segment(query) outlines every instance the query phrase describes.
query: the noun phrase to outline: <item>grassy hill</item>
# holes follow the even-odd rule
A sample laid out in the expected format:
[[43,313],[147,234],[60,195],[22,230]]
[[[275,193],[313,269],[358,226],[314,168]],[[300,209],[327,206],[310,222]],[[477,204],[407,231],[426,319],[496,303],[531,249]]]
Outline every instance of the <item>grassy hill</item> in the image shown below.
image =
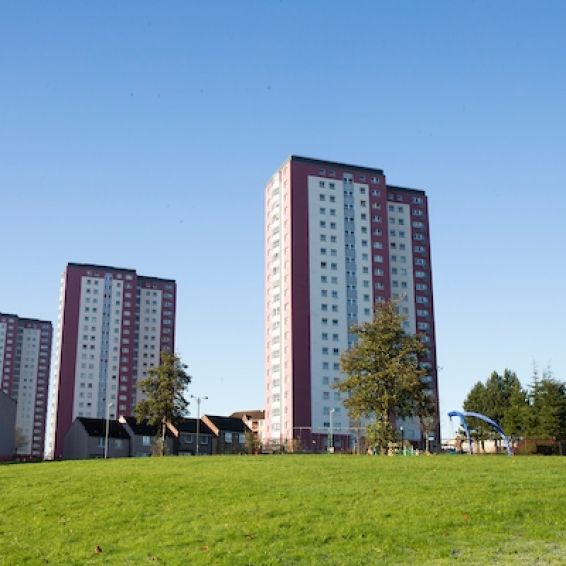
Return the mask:
[[166,458],[49,463],[0,466],[0,564],[152,564],[334,564],[566,564],[566,458],[524,457],[362,457],[321,455],[317,456],[289,456]]

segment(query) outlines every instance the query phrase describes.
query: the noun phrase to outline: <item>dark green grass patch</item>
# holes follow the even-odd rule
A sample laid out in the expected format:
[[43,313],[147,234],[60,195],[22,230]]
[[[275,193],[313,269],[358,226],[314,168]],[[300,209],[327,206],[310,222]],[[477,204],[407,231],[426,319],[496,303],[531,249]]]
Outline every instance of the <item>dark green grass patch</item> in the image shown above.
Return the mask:
[[320,456],[272,456],[130,459],[0,466],[0,564],[194,564],[259,565],[328,564],[566,564],[566,458],[524,457],[366,457],[324,455]]

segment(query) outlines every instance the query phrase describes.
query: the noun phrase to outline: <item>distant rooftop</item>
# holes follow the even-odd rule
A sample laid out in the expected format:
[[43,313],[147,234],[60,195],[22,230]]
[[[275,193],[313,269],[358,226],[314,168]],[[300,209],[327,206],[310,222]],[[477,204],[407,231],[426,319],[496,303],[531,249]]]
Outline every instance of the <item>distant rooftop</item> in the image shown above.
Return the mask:
[[15,314],[10,313],[6,313],[0,312],[0,317],[16,318],[18,321],[44,324],[48,324],[52,326],[52,322],[50,321],[38,319],[22,317]]
[[421,195],[425,195],[426,194],[424,190],[405,187],[387,184],[387,189],[394,190],[398,190],[417,193]]
[[296,155],[291,155],[287,160],[291,160],[307,162],[325,166],[336,167],[361,171],[371,171],[381,175],[383,174],[383,170],[379,168],[375,168],[343,163],[339,162],[323,160],[319,159]]
[[[76,420],[80,422],[90,437],[101,437],[105,436],[107,423],[106,419],[99,418],[77,417]],[[109,427],[108,436],[114,438],[118,438],[129,439],[129,435],[118,420],[108,420]]]
[[136,274],[137,279],[144,280],[157,280],[166,282],[175,283],[175,280],[166,278],[150,276],[138,275],[135,269],[117,267],[113,266],[99,265],[83,263],[69,262],[67,267],[76,267],[86,269],[106,271],[111,271],[126,272]]

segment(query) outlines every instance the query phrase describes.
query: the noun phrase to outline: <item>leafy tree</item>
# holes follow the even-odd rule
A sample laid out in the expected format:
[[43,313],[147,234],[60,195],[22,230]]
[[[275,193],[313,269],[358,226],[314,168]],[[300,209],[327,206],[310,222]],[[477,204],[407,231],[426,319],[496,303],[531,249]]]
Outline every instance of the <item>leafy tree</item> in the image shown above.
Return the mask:
[[[488,395],[486,386],[481,382],[477,382],[470,391],[463,404],[464,411],[468,411],[477,412],[489,416],[490,409],[489,406]],[[484,441],[490,438],[490,430],[486,423],[479,419],[475,419],[473,429],[469,432],[472,438],[483,446]]]
[[261,448],[262,446],[260,441],[258,435],[248,428],[245,432],[245,446],[247,454],[257,454],[261,452]]
[[505,390],[507,405],[499,423],[508,435],[513,437],[524,436],[527,431],[530,411],[527,392],[522,386],[517,376],[513,373],[510,379],[505,382]]
[[18,454],[20,450],[27,446],[28,442],[28,438],[19,427],[15,427],[15,431],[14,444],[16,454]]
[[349,397],[343,402],[353,419],[373,416],[376,420],[368,426],[368,438],[372,444],[379,445],[382,453],[387,450],[389,443],[396,440],[396,435],[391,423],[394,417],[418,416],[422,418],[431,415],[433,410],[431,399],[421,379],[428,371],[419,366],[419,358],[426,349],[419,336],[406,334],[402,325],[404,317],[398,313],[396,304],[390,301],[376,306],[375,313],[373,321],[352,327],[351,331],[357,335],[357,343],[341,355],[341,368],[346,377],[334,387],[340,391],[348,393]]
[[535,369],[531,386],[530,399],[531,417],[528,426],[529,435],[538,438],[551,438],[559,440],[566,440],[566,384],[553,378],[550,370],[546,370],[540,379]]
[[[463,406],[465,411],[474,411],[485,415],[499,423],[508,435],[517,436],[525,433],[529,410],[526,392],[523,388],[515,372],[505,368],[503,375],[493,371],[485,383],[478,382],[473,386],[465,400]],[[496,432],[478,419],[474,424],[475,428],[475,439],[482,442],[489,438],[499,438]]]
[[155,426],[161,423],[161,430],[160,447],[161,455],[165,455],[165,433],[167,423],[182,417],[189,403],[184,395],[186,388],[191,381],[191,377],[186,372],[187,366],[183,364],[178,356],[170,353],[161,352],[161,365],[151,368],[148,372],[147,377],[139,381],[138,385],[145,397],[135,408],[135,415],[138,422],[146,419],[150,424]]

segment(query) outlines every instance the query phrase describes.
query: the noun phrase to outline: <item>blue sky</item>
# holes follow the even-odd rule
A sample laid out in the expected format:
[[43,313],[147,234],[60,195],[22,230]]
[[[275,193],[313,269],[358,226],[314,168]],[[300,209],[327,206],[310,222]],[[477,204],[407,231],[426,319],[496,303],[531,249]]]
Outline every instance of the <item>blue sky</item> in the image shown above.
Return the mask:
[[[562,2],[349,2],[284,0],[227,2],[4,2],[0,7],[0,310],[56,321],[59,277],[68,261],[134,267],[142,274],[176,278],[179,290],[177,347],[194,374],[193,393],[210,396],[202,411],[220,413],[263,406],[263,184],[290,153],[383,168],[390,183],[426,189],[430,205],[438,355],[442,413],[459,408],[472,383],[508,366],[527,384],[535,361],[542,368],[550,363],[557,377],[566,380],[564,258],[566,195],[566,5]],[[444,417],[444,435],[452,432]]]

